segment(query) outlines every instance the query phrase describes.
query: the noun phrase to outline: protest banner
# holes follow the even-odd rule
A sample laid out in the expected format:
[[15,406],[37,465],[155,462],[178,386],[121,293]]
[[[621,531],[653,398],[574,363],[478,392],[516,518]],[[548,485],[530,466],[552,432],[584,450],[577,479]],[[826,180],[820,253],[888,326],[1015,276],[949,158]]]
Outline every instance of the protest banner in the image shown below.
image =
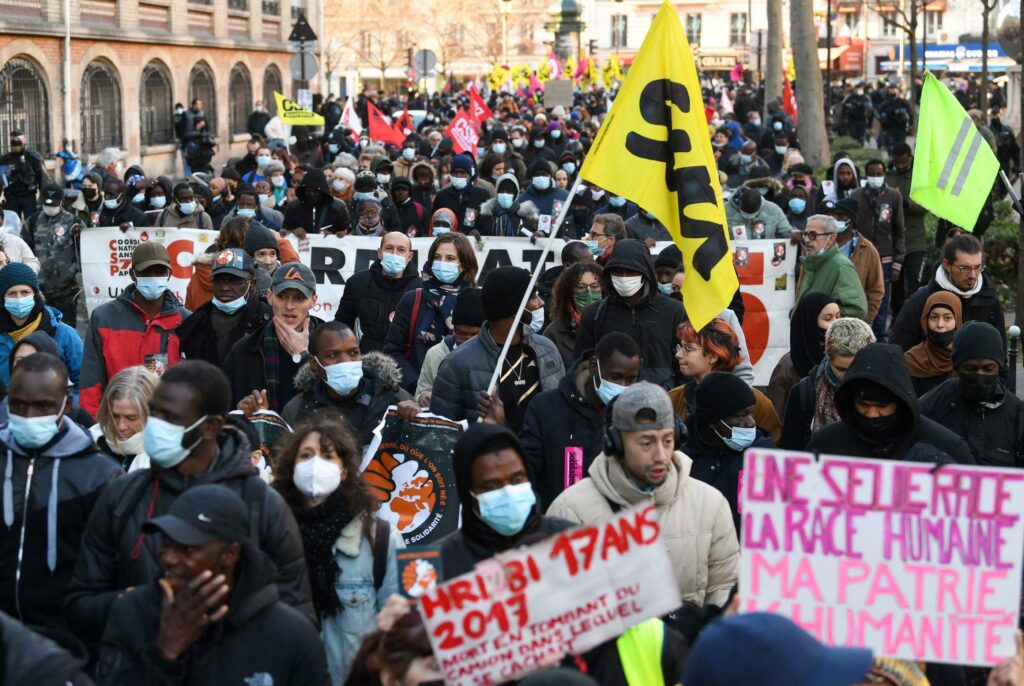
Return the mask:
[[[743,325],[757,385],[766,386],[776,363],[789,348],[789,313],[795,302],[795,265],[797,249],[785,240],[734,240],[732,246],[745,308]],[[167,245],[173,264],[170,288],[183,303],[195,255],[204,252],[215,240],[216,234],[188,229],[132,229],[125,233],[116,228],[86,229],[81,234],[83,277],[89,312],[99,304],[114,298],[131,282],[128,272],[133,249],[143,240],[154,240]],[[346,282],[354,273],[368,268],[376,259],[380,239],[374,237],[310,235],[302,245],[295,242],[301,261],[312,269],[317,279],[318,301],[311,312],[324,320],[333,319]],[[524,238],[484,237],[480,245],[474,244],[481,273],[478,282],[492,267],[513,265],[533,270],[543,250]],[[433,238],[412,238],[414,259],[421,270],[426,268],[426,255]],[[560,242],[545,259],[549,267],[560,264]],[[672,242],[661,242],[651,250],[655,256]]]
[[432,591],[444,580],[443,568],[439,544],[412,546],[396,552],[396,561],[398,568],[399,592],[408,599],[416,600],[425,593]]
[[406,545],[418,545],[437,540],[459,528],[460,505],[455,483],[452,453],[455,444],[467,426],[467,421],[454,421],[428,413],[421,413],[411,420],[405,421],[399,418],[396,406],[391,406],[374,432],[374,437],[364,456],[361,471],[370,491],[380,502],[378,516],[388,521],[402,535]]
[[742,516],[740,591],[744,611],[768,611],[788,616],[827,645],[869,647],[878,655],[911,660],[969,665],[992,665],[1015,652],[1014,637],[1020,605],[1024,523],[1020,505],[1024,500],[1024,474],[1021,470],[863,459],[778,451],[747,450],[741,484]]
[[516,549],[478,564],[474,571],[456,578],[420,596],[418,608],[424,620],[445,683],[451,686],[496,684],[521,677],[543,665],[545,660],[563,651],[577,655],[615,637],[644,620],[669,613],[681,605],[674,574],[653,503],[622,511],[602,524],[574,528],[532,546]]
[[[270,477],[277,463],[276,448],[282,437],[293,432],[291,427],[278,413],[265,409],[261,409],[250,415],[245,415],[239,410],[234,410],[230,414],[243,417],[252,426],[259,440],[258,445],[251,445],[253,462],[262,476]],[[255,457],[255,452],[259,452],[259,459]]]

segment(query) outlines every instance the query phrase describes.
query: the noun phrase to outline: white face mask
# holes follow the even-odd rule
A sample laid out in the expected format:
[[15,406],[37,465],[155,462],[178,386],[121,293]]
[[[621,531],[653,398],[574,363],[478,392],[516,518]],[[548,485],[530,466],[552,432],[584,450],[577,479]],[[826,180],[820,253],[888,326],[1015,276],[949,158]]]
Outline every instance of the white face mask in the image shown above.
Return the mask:
[[294,466],[293,480],[297,489],[306,497],[314,501],[322,500],[331,494],[340,486],[342,478],[341,471],[338,465],[319,456],[313,457],[298,463]]
[[132,455],[137,455],[143,452],[143,447],[144,431],[139,431],[128,438],[123,440],[116,438],[112,440],[108,440],[108,443],[113,450],[118,453],[125,456]]
[[542,307],[530,312],[531,320],[528,326],[531,331],[536,334],[540,334],[544,321],[544,308]]
[[871,188],[876,189],[881,188],[884,184],[884,177],[866,177],[867,185]]
[[613,287],[620,296],[627,298],[631,297],[641,290],[643,283],[643,276],[618,276],[612,275],[612,283]]

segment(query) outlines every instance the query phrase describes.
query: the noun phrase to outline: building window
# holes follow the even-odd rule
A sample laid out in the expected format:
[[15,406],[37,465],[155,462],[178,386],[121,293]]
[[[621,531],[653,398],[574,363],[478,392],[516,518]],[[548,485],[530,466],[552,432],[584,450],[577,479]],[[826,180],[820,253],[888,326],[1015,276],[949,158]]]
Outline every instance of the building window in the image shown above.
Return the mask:
[[943,28],[943,11],[937,11],[925,10],[925,29],[927,37],[935,37]]
[[50,151],[48,95],[45,80],[41,71],[29,60],[19,57],[15,57],[8,61],[0,72],[0,140],[7,141],[11,130],[18,129],[26,134],[28,146],[44,154]]
[[172,90],[169,72],[163,64],[155,61],[148,64],[143,71],[140,90],[140,103],[141,143],[145,146],[173,143],[175,136],[172,113]]
[[618,14],[611,16],[611,49],[618,49],[627,47],[628,43],[628,17],[625,15]]
[[248,70],[244,65],[238,64],[231,70],[229,85],[229,119],[230,133],[235,134],[247,133],[247,119],[252,110],[252,85]]
[[730,27],[729,46],[745,46],[747,43],[747,13],[732,13],[730,16]]
[[701,39],[702,14],[686,14],[686,24],[685,24],[687,40],[691,46],[699,46]]
[[292,0],[291,9],[291,17],[293,21],[298,19],[299,15],[305,13],[305,8],[303,0]]
[[96,61],[88,65],[83,75],[80,94],[81,140],[82,152],[86,154],[99,152],[108,147],[122,147],[121,100],[121,88],[112,68],[103,62]]
[[895,11],[891,11],[881,13],[882,25],[882,37],[891,38],[896,36],[898,30],[896,25],[897,19],[897,15]]
[[262,11],[265,16],[269,16],[278,17],[280,14],[280,3],[276,0],[262,0]]
[[216,95],[213,72],[205,63],[199,63],[192,68],[189,79],[189,104],[198,98],[202,103],[202,108],[207,121],[207,128],[213,136],[217,133],[216,114]]
[[278,92],[283,93],[283,89],[280,71],[275,65],[270,65],[265,69],[263,80],[263,101],[267,111],[272,117],[277,115],[277,111],[276,99],[274,92]]
[[861,14],[859,10],[851,12],[845,12],[845,18],[846,26],[851,34],[856,34],[859,30],[861,18]]

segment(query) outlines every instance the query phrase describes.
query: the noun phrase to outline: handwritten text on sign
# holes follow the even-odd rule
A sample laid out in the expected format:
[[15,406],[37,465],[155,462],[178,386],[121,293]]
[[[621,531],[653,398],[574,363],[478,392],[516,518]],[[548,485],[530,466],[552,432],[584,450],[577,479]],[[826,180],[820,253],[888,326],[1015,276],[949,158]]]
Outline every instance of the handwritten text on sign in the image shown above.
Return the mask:
[[767,610],[788,616],[827,644],[869,647],[879,654],[900,658],[960,664],[991,665],[1014,652],[1014,636],[1020,604],[1024,524],[1021,506],[1024,501],[1024,471],[951,465],[937,469],[931,464],[822,456],[818,462],[809,454],[748,450],[744,469],[741,588],[745,611]]
[[576,655],[619,635],[641,621],[670,612],[680,605],[676,582],[652,504],[625,511],[603,524],[572,529],[541,543],[510,552],[478,565],[475,571],[455,579],[420,597],[419,606],[447,684],[460,686],[498,684],[538,669],[544,660],[565,651]]

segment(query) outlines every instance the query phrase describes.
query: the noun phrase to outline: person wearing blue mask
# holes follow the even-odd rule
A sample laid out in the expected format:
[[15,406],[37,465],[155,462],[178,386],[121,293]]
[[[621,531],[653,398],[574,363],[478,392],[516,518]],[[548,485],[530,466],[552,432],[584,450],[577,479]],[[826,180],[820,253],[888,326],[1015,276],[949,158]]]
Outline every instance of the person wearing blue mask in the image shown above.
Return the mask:
[[243,183],[238,186],[235,194],[236,206],[225,215],[222,225],[233,218],[238,217],[249,219],[275,231],[281,230],[284,219],[284,215],[278,210],[261,205],[259,201],[259,194],[254,187]]
[[[729,227],[731,239],[750,240],[790,238],[792,229],[786,218],[786,214],[779,205],[767,199],[762,193],[767,188],[757,180],[744,187],[737,189],[725,204],[727,222]],[[776,186],[782,186],[777,182],[771,182]]]
[[377,253],[377,260],[368,268],[354,273],[347,282],[334,319],[355,330],[357,326],[361,333],[360,348],[363,354],[383,350],[391,320],[405,292],[422,286],[416,263],[413,258],[412,243],[409,237],[401,232],[388,232],[382,236]]
[[534,486],[544,510],[567,488],[582,480],[602,449],[603,419],[608,405],[625,389],[638,381],[641,367],[640,351],[635,341],[626,334],[614,332],[603,336],[594,350],[581,356],[560,381],[557,388],[540,393],[528,407],[521,437],[524,455],[535,476]]
[[539,212],[536,204],[530,200],[521,200],[518,181],[513,173],[505,173],[496,180],[497,193],[495,197],[485,202],[481,207],[481,218],[479,224],[479,233],[486,236],[517,237],[531,237],[537,232]]
[[758,151],[756,143],[752,141],[745,141],[737,153],[720,161],[719,169],[727,174],[727,185],[731,188],[736,188],[742,185],[748,180],[771,176],[771,171],[769,166],[762,157],[758,155]]
[[[412,396],[400,386],[401,378],[398,363],[389,356],[379,352],[362,353],[355,332],[343,322],[333,321],[327,323],[311,335],[308,360],[295,376],[295,384],[299,392],[282,410],[281,415],[289,424],[294,425],[320,409],[331,408],[345,418],[355,431],[361,448],[369,446],[375,429],[389,406],[412,401]],[[413,409],[413,414],[420,409],[416,404]]]
[[119,226],[123,231],[131,227],[144,227],[148,225],[148,221],[144,212],[132,204],[126,192],[126,187],[123,181],[114,177],[107,177],[103,183],[103,199],[96,226]]
[[507,427],[479,422],[464,432],[454,448],[453,457],[456,486],[462,506],[462,527],[440,542],[440,555],[445,575],[458,576],[472,571],[476,563],[530,542],[539,541],[572,527],[567,521],[543,515],[532,484],[533,475],[516,434]]
[[750,386],[734,374],[727,372],[711,372],[697,385],[695,393],[695,406],[686,421],[688,436],[686,452],[693,461],[690,476],[713,486],[724,496],[729,503],[737,533],[741,532],[738,500],[740,477],[743,467],[744,451],[749,448],[773,449],[775,445],[767,432],[756,426],[753,414],[756,398]]
[[154,225],[158,227],[173,228],[188,228],[211,232],[214,230],[212,218],[202,207],[193,188],[186,183],[180,183],[174,186],[172,193],[173,202],[161,212]]
[[77,390],[82,362],[83,342],[75,329],[62,322],[62,314],[56,308],[46,305],[40,291],[38,276],[26,265],[21,263],[11,263],[0,269],[0,291],[4,299],[3,308],[0,312],[0,380],[6,385],[10,380],[10,357],[17,342],[36,331],[44,332],[53,339],[59,350],[59,357],[66,366],[72,382]]
[[481,206],[493,196],[489,191],[475,184],[475,168],[472,158],[466,154],[459,154],[452,157],[450,172],[450,182],[437,193],[433,205],[433,212],[443,208],[450,210],[454,213],[463,232],[468,233],[478,228]]
[[536,206],[538,214],[537,232],[546,236],[551,230],[564,203],[569,202],[568,190],[555,187],[553,176],[553,166],[547,160],[539,159],[529,165],[527,174],[530,180],[517,199],[520,204],[530,202]]
[[0,573],[4,580],[0,594],[0,610],[26,624],[47,628],[55,634],[68,633],[63,603],[90,516],[104,487],[120,473],[117,463],[98,452],[88,432],[68,417],[70,406],[67,369],[58,357],[45,353],[36,353],[21,360],[13,371],[8,387],[9,421],[0,431],[0,450],[6,457],[6,470],[2,492],[4,526],[0,528]]
[[238,173],[242,177],[258,169],[258,156],[260,148],[265,148],[262,133],[258,134],[253,134],[249,141],[246,142],[246,154],[234,164],[234,168]]
[[270,148],[265,145],[259,146],[254,157],[254,166],[242,175],[242,181],[249,184],[254,185],[258,182],[269,178],[269,171],[266,169],[275,161],[271,153]]
[[213,298],[187,317],[178,330],[182,352],[187,359],[201,359],[221,367],[232,346],[245,335],[257,329],[272,317],[272,308],[266,301],[255,297],[256,268],[253,258],[241,248],[227,248],[216,253],[213,258],[212,275]]

